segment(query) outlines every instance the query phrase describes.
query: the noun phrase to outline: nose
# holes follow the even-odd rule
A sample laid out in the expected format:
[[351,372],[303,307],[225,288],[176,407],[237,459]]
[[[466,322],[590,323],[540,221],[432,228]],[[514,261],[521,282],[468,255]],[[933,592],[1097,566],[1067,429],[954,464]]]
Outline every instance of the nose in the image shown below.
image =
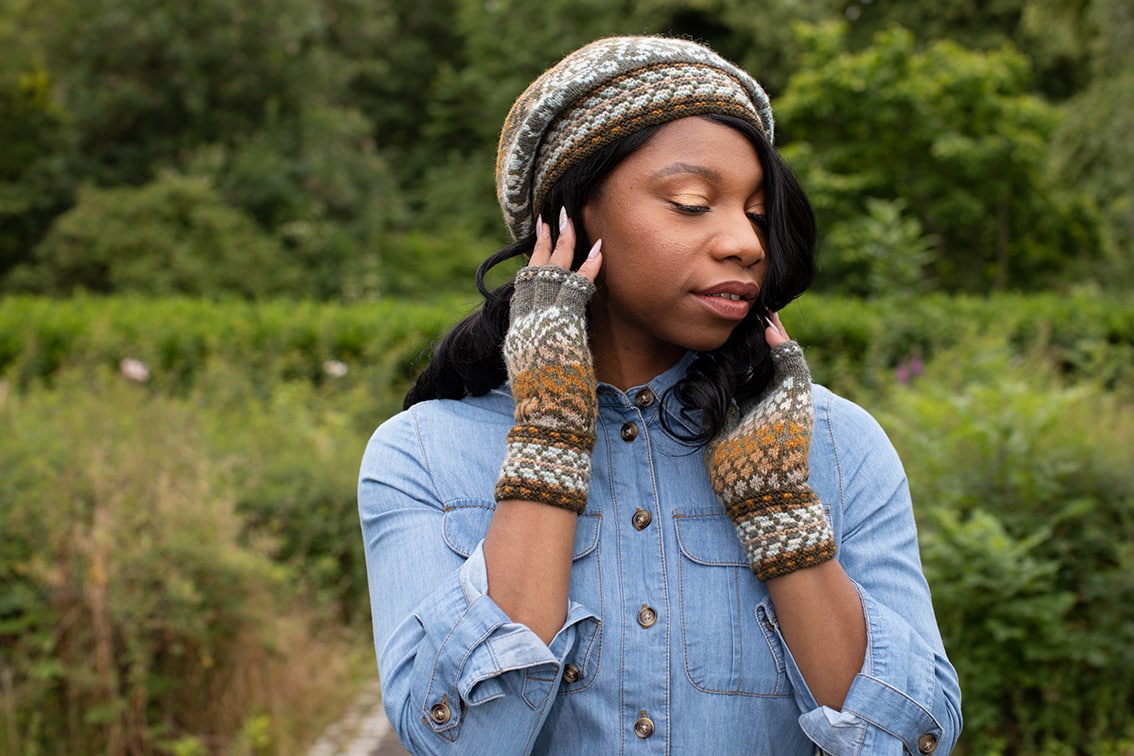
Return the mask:
[[713,257],[722,261],[733,261],[742,267],[750,267],[764,260],[766,252],[766,232],[755,223],[745,211],[741,210],[719,215],[722,222],[716,234],[712,248]]

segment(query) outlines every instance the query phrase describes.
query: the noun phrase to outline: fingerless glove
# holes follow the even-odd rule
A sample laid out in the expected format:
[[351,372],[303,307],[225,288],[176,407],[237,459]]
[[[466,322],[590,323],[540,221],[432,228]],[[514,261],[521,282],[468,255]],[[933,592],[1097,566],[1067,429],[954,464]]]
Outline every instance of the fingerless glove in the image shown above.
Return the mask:
[[741,409],[739,421],[708,445],[706,460],[711,484],[733,522],[754,572],[760,580],[766,580],[833,559],[836,548],[831,528],[817,495],[809,485],[809,456],[813,419],[810,373],[801,347],[792,340],[771,348],[775,372],[772,382],[750,406]]
[[585,507],[589,484],[591,450],[594,446],[597,402],[593,362],[587,339],[586,306],[594,291],[594,284],[582,275],[551,265],[524,268],[517,274],[503,353],[515,403],[514,425],[507,437],[507,451],[495,492],[495,500],[515,499],[536,501],[580,513]]

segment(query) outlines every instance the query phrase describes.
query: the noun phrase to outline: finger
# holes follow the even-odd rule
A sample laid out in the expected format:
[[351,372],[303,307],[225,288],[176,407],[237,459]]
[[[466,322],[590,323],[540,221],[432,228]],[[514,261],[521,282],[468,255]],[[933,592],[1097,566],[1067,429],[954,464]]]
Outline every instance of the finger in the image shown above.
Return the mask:
[[559,235],[550,258],[550,263],[570,269],[573,258],[576,239],[574,225],[567,215],[566,208],[561,208],[559,216]]
[[810,371],[802,348],[796,341],[788,340],[773,347],[771,351],[771,355],[777,378],[781,379],[790,376],[799,379],[801,385],[806,385],[810,383]]
[[778,313],[772,311],[766,319],[767,326],[765,330],[765,339],[769,346],[773,347],[791,340],[780,320]]
[[530,260],[529,264],[533,266],[547,265],[550,262],[552,251],[549,226],[545,223],[541,215],[536,218],[535,228],[536,240]]
[[602,239],[596,241],[590,250],[586,259],[582,264],[577,272],[589,280],[593,283],[596,279],[602,264]]

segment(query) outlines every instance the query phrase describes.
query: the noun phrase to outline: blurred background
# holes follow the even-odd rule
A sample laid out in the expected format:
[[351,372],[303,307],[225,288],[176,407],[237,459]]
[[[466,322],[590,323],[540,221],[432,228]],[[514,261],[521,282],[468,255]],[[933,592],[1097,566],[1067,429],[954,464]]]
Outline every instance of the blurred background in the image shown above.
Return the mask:
[[393,412],[438,336],[477,303],[472,274],[479,261],[509,241],[494,199],[493,165],[499,127],[511,102],[547,65],[596,36],[665,32],[703,40],[756,75],[773,97],[779,146],[813,199],[822,229],[821,272],[815,288],[783,314],[789,329],[806,347],[816,377],[880,418],[906,462],[939,622],[964,690],[963,754],[1134,754],[1134,42],[1134,4],[1124,0],[305,0],[0,0],[0,754],[302,754],[376,676],[355,495],[358,462],[370,431]]

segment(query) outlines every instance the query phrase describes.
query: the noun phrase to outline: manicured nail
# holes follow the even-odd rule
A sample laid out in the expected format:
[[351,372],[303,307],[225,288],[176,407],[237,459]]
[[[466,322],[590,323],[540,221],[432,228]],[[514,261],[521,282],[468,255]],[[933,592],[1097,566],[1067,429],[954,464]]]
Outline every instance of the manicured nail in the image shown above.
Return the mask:
[[543,238],[543,223],[541,215],[537,215],[535,226],[535,234],[537,241]]
[[602,244],[602,240],[600,239],[593,244],[588,253],[587,259],[591,260],[597,257],[601,249]]
[[565,207],[561,207],[561,210],[559,216],[559,229],[561,233],[567,230],[568,222],[568,216]]

